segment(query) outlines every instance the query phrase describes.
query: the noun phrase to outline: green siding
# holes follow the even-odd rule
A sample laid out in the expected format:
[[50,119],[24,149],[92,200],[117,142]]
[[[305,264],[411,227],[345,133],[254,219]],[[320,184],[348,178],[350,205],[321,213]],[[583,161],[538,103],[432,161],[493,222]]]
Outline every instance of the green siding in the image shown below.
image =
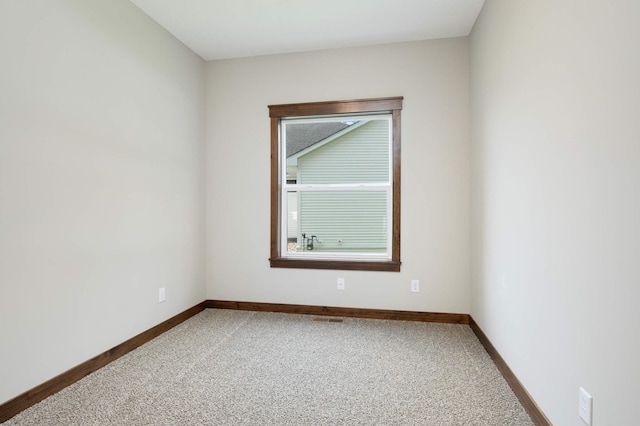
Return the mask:
[[[298,242],[302,245],[301,234],[316,235],[322,244],[314,244],[314,251],[348,252],[385,252],[387,241],[387,191],[349,190],[347,191],[302,191],[298,193]],[[299,158],[298,163],[298,184],[380,183],[389,183],[389,120],[373,120]]]
[[382,252],[386,251],[387,219],[387,191],[304,191],[299,193],[300,207],[299,221],[300,233],[306,233],[308,237],[315,234],[322,243],[314,246],[314,251],[351,252]]
[[373,120],[303,156],[298,159],[298,184],[313,184],[362,183],[377,183],[389,181],[389,122],[385,120]]

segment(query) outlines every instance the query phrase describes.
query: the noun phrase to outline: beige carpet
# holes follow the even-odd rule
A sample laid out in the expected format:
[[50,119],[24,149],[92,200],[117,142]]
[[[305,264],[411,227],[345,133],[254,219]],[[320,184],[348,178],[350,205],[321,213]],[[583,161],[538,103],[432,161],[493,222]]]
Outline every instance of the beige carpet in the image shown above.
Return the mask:
[[469,327],[458,325],[346,318],[341,322],[317,321],[311,316],[208,309],[152,341],[11,419],[3,425],[502,425],[532,425],[531,421]]

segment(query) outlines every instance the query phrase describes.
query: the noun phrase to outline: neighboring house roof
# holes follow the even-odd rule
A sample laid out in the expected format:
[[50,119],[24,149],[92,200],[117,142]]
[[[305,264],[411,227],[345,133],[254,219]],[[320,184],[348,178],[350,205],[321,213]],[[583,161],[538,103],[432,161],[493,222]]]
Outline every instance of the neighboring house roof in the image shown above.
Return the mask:
[[347,128],[354,123],[348,124],[340,122],[328,122],[324,123],[289,124],[287,127],[286,144],[286,156],[289,157]]

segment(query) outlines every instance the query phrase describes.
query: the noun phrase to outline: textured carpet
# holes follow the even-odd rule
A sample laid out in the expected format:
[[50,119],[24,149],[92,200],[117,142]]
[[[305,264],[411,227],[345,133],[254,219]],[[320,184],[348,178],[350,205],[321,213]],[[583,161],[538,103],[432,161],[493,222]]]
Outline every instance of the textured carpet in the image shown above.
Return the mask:
[[208,309],[141,347],[9,420],[4,425],[478,425],[533,425],[528,416],[469,327],[458,325],[346,318],[340,323],[311,316]]

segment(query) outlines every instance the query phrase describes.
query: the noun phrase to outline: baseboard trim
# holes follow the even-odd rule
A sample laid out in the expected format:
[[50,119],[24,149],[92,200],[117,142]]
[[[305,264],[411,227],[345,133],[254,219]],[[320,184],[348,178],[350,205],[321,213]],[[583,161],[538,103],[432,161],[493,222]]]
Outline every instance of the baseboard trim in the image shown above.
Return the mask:
[[213,300],[207,300],[204,305],[208,308],[285,313],[312,315],[350,317],[393,320],[461,324],[469,325],[469,314],[440,313],[371,309],[335,307],[323,306],[248,302]]
[[471,316],[469,316],[469,325],[492,359],[494,363],[515,394],[518,399],[529,415],[536,426],[553,426],[529,394],[516,376],[491,342]]
[[97,370],[153,339],[202,311],[206,308],[204,301],[149,329],[79,365],[47,381],[0,405],[0,423],[5,422],[19,413]]

